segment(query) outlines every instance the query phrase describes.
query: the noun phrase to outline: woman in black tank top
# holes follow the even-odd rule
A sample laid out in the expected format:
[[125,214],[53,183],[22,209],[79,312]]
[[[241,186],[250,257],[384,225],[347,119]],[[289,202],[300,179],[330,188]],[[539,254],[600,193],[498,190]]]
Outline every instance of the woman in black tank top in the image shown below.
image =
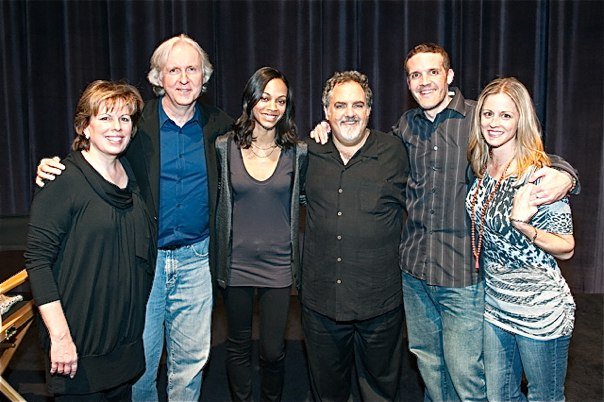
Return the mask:
[[227,358],[227,371],[232,399],[236,401],[248,401],[252,399],[252,370],[251,363],[253,302],[256,294],[260,312],[260,340],[261,400],[279,401],[282,395],[284,372],[284,335],[289,307],[291,284],[298,285],[299,256],[298,243],[298,199],[306,165],[306,146],[297,140],[297,131],[294,122],[294,106],[288,81],[283,74],[273,68],[265,67],[255,72],[248,81],[243,94],[243,112],[231,131],[217,139],[216,144],[220,180],[216,219],[216,280],[222,288],[228,321]]

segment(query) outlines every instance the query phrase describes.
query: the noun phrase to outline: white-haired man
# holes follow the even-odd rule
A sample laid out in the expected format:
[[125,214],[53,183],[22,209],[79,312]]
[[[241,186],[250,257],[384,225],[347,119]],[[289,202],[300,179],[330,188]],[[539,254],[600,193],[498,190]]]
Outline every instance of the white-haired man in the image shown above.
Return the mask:
[[[202,371],[208,359],[211,338],[212,284],[210,269],[210,242],[217,185],[214,143],[216,137],[228,131],[233,120],[218,108],[201,103],[199,99],[213,71],[207,55],[197,42],[182,33],[161,43],[153,53],[148,78],[157,97],[147,102],[138,125],[138,133],[129,146],[126,156],[133,169],[144,199],[157,224],[157,242],[158,250],[153,285],[147,305],[143,337],[146,363],[146,371],[133,387],[133,401],[158,401],[157,373],[165,340],[168,374],[167,389],[168,399],[174,401],[199,401],[201,389]],[[51,179],[64,169],[57,159],[44,160],[38,170],[37,184],[43,185],[42,179]]]

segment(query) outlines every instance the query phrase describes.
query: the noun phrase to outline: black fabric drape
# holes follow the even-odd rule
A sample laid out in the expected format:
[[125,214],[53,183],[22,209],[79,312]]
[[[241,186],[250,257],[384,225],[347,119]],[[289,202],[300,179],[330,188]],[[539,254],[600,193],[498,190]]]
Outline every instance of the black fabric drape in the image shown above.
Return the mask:
[[520,1],[488,0],[388,1],[383,0],[317,1],[233,1],[89,1],[41,1],[0,1],[0,77],[0,120],[3,124],[0,148],[0,215],[28,214],[35,167],[42,156],[67,154],[73,134],[72,121],[75,104],[85,86],[94,79],[125,79],[139,88],[146,99],[152,96],[146,78],[151,52],[162,40],[184,31],[190,35],[208,52],[215,69],[206,98],[236,118],[241,111],[241,92],[248,77],[259,67],[270,65],[282,70],[291,82],[296,102],[298,128],[303,135],[322,118],[321,94],[324,81],[337,70],[358,69],[368,74],[375,96],[371,125],[387,131],[403,111],[415,105],[406,87],[402,63],[407,51],[418,42],[435,41],[449,50],[455,75],[454,85],[460,87],[467,98],[477,98],[481,88],[495,77],[513,75],[525,83],[533,95],[539,116],[545,128],[547,151],[561,155],[581,171],[582,195],[573,197],[577,250],[564,272],[575,291],[604,292],[604,278],[598,264],[604,259],[604,213],[600,207],[604,203],[603,80],[604,7],[601,1]]

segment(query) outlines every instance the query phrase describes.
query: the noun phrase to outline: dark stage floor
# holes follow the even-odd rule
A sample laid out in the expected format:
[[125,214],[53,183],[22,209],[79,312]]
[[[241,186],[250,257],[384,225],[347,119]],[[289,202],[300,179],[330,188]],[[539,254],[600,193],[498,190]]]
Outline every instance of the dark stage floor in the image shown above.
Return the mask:
[[[603,332],[603,307],[604,295],[596,294],[577,294],[575,297],[577,304],[576,324],[570,351],[569,366],[566,385],[566,396],[568,401],[575,402],[604,401],[604,392],[603,357],[604,353]],[[3,377],[30,402],[52,401],[46,392],[41,354],[37,341],[37,328],[32,327],[11,362]],[[310,401],[303,345],[303,338],[300,326],[300,310],[296,295],[292,297],[292,303],[286,335],[287,345],[286,372],[284,398],[286,402]],[[229,400],[226,381],[224,344],[226,331],[226,323],[221,302],[218,298],[214,314],[211,359],[207,367],[202,392],[202,401],[220,402]],[[406,356],[401,384],[403,401],[422,401],[422,395],[417,372],[411,357]],[[0,255],[0,279],[6,278],[9,274],[3,273],[10,266],[13,271],[21,259],[20,251],[2,251]],[[258,332],[256,328],[254,334],[256,340]],[[258,368],[256,360],[255,368],[257,373]],[[165,400],[165,394],[161,397]]]

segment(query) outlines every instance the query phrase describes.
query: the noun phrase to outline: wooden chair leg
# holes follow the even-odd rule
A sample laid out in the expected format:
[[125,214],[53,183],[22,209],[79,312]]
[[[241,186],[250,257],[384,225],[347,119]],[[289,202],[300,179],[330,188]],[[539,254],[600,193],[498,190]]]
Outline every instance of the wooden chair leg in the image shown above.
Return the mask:
[[0,376],[0,392],[4,395],[12,402],[26,402],[26,400],[7,382],[4,378]]

